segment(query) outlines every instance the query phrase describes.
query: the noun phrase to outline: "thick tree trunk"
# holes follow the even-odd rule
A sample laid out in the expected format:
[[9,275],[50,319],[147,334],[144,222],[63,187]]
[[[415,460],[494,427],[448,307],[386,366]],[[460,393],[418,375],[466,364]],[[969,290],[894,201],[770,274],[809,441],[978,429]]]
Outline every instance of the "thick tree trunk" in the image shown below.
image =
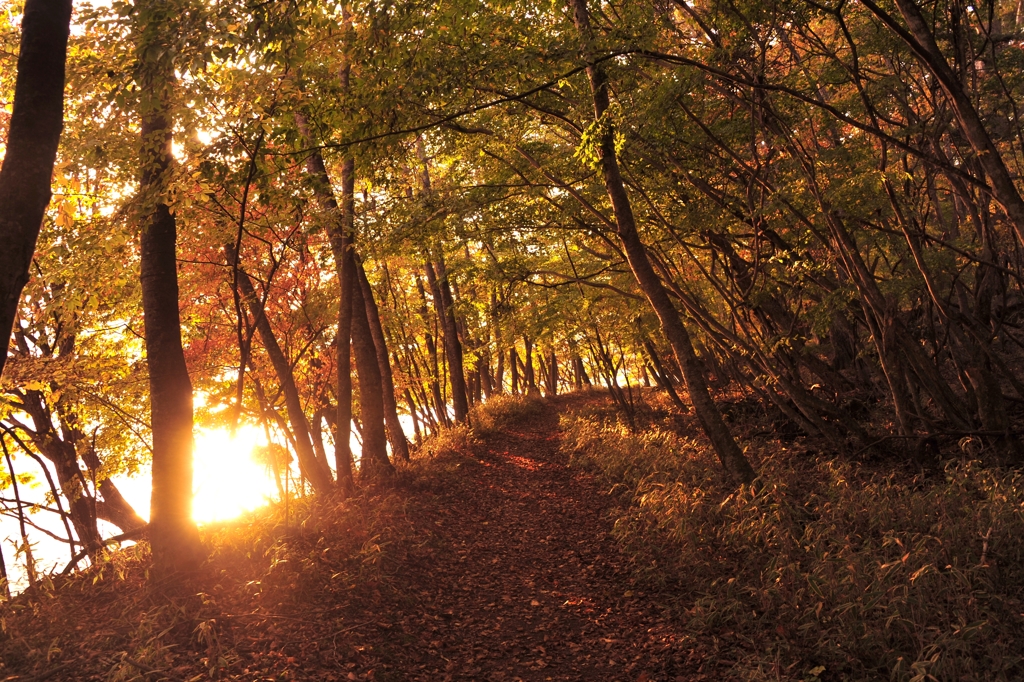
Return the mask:
[[[637,230],[633,211],[621,177],[615,152],[614,131],[609,123],[602,137],[599,152],[605,186],[613,209],[617,231],[631,269],[637,281],[659,318],[663,331],[671,344],[681,367],[696,415],[727,472],[741,482],[750,483],[755,477],[755,472],[732,436],[711,398],[701,364],[694,351],[689,334],[650,262]],[[602,120],[609,106],[608,84],[600,64],[591,63],[587,68],[593,99],[595,120]],[[575,23],[585,44],[589,43],[592,37],[586,0],[572,0]]]
[[519,394],[520,390],[519,364],[518,355],[515,346],[509,349],[510,376],[511,386],[511,393],[515,395]]
[[134,509],[123,496],[113,482],[109,479],[104,479],[99,482],[98,487],[102,500],[96,502],[96,517],[117,526],[123,532],[128,532],[145,526],[146,522]]
[[[339,313],[338,332],[336,336],[337,392],[338,402],[336,418],[335,461],[339,487],[345,496],[351,495],[355,488],[351,442],[353,407],[351,330],[353,317],[353,293],[355,286],[355,260],[352,245],[354,237],[354,161],[350,158],[343,161],[341,176],[342,202],[340,220],[329,228],[329,232],[339,285]],[[322,158],[318,150],[314,157],[322,180],[330,184]],[[331,202],[335,202],[333,192],[328,196]],[[312,158],[309,165],[315,165]]]
[[65,66],[72,8],[72,0],[26,0],[21,25],[21,37],[12,113],[5,145],[6,149],[0,173],[0,336],[4,340],[0,349],[0,375],[6,362],[7,349],[21,294],[29,276],[29,269],[43,218],[51,197],[51,179],[63,125]]
[[492,377],[490,372],[489,361],[489,355],[483,354],[478,357],[478,370],[480,374],[481,382],[481,387],[484,399],[488,399],[492,396],[493,388]]
[[533,354],[533,345],[530,339],[524,335],[523,339],[524,343],[523,377],[526,389],[527,395],[539,395],[539,389],[537,388]]
[[88,492],[84,483],[84,477],[77,461],[73,446],[67,443],[59,444],[69,450],[57,459],[53,460],[62,495],[67,499],[70,518],[84,549],[93,554],[100,549],[100,538],[97,522],[96,501]]
[[355,268],[365,305],[369,326],[376,350],[382,381],[382,394],[386,426],[393,453],[398,457],[406,461],[410,459],[409,446],[398,415],[394,381],[387,345],[382,326],[378,307],[362,263],[356,258]]
[[586,370],[582,357],[577,354],[575,356],[575,363],[578,389],[586,388],[590,388],[592,384],[591,380]]
[[[338,400],[336,420],[335,459],[338,485],[344,495],[349,496],[355,489],[351,446],[352,410],[351,347],[351,332],[353,312],[353,292],[355,285],[355,261],[353,252],[354,224],[354,161],[350,158],[343,159],[341,170],[341,206],[337,202],[322,154],[318,149],[312,152],[306,162],[307,172],[311,175],[314,194],[332,218],[327,225],[339,288],[338,332],[336,336],[336,361],[337,367],[336,388]],[[295,120],[298,128],[308,144],[312,144],[312,139],[305,115],[295,114]]]
[[504,373],[505,355],[501,348],[500,344],[496,344],[496,350],[497,358],[494,379],[492,389],[494,393],[499,394],[504,393]]
[[170,117],[170,94],[174,79],[173,57],[164,35],[167,19],[157,6],[149,5],[150,22],[142,27],[138,49],[139,73],[137,77],[142,97],[140,198],[142,221],[140,253],[145,346],[149,377],[152,437],[153,442],[150,538],[156,579],[195,570],[203,557],[198,532],[192,517],[193,457],[193,393],[182,347],[176,253],[176,220],[165,201],[172,160],[171,146],[173,123]]
[[[326,492],[333,484],[330,471],[325,458],[321,461],[317,456],[313,447],[309,424],[303,409],[291,365],[278,342],[265,312],[262,302],[257,294],[247,273],[239,266],[238,271],[238,281],[243,297],[253,316],[257,330],[273,366],[285,398],[285,404],[292,433],[294,437],[300,470],[302,474],[311,484],[315,492],[320,493]],[[229,262],[237,262],[237,256],[234,252],[234,246],[230,244],[226,247]]]
[[559,372],[556,354],[553,348],[549,352],[549,360],[548,364],[549,378],[549,396],[552,397],[558,395]]
[[[192,389],[181,344],[175,248],[176,234],[175,219],[165,204],[159,203],[143,230],[141,244],[141,272],[146,354],[149,371],[151,417],[153,440],[153,487],[151,505],[151,540],[155,565],[171,573],[195,568],[199,556],[198,533],[191,517],[193,428]],[[153,128],[143,123],[144,139]]]

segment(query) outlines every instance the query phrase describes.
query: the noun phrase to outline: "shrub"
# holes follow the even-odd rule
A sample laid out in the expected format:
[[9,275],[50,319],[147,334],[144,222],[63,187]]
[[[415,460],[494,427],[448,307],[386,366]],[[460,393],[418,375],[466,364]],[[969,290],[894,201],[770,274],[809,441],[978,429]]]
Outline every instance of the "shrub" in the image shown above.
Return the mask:
[[442,429],[428,437],[419,448],[417,454],[429,458],[446,458],[463,455],[469,451],[476,440],[474,432],[471,428],[463,424],[454,424],[450,427]]
[[522,397],[506,394],[501,394],[492,397],[482,404],[475,407],[470,415],[474,432],[481,436],[485,436],[499,433],[524,420],[542,413],[545,403],[543,399],[531,396]]
[[689,630],[698,635],[734,634],[743,652],[731,674],[748,679],[770,678],[933,680],[1010,680],[1024,676],[1021,654],[1024,631],[1024,480],[1020,472],[984,468],[973,460],[952,460],[937,477],[870,471],[843,460],[794,452],[778,444],[750,447],[759,458],[760,487],[735,490],[722,477],[713,454],[703,444],[653,425],[634,433],[612,417],[582,413],[563,417],[563,447],[574,464],[595,471],[621,495],[624,506],[613,531],[633,558],[638,576],[651,587],[662,589]]

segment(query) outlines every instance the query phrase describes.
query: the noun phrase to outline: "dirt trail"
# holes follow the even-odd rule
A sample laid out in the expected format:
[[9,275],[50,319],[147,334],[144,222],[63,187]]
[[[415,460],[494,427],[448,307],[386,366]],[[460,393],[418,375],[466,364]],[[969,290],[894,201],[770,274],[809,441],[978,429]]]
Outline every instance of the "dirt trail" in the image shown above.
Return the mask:
[[23,603],[22,610],[9,612],[8,637],[0,637],[0,681],[135,680],[178,682],[209,679],[254,682],[372,680],[376,682],[471,680],[488,681],[581,680],[668,681],[706,679],[701,658],[709,649],[687,640],[659,605],[657,595],[645,594],[633,585],[627,560],[610,534],[614,501],[592,477],[568,467],[559,449],[558,413],[579,398],[565,398],[544,404],[541,412],[475,445],[470,452],[443,456],[380,497],[357,498],[333,526],[329,503],[306,523],[286,531],[267,554],[249,550],[246,521],[224,532],[240,534],[236,549],[214,557],[192,593],[177,597],[172,608],[145,578],[145,563],[126,556],[108,570],[85,575],[51,595]]
[[381,615],[391,623],[385,629],[365,634],[364,644],[378,655],[377,679],[444,680],[675,680],[698,667],[681,636],[663,616],[655,598],[634,590],[625,558],[610,535],[612,499],[589,476],[568,468],[559,448],[558,416],[553,406],[547,406],[544,413],[487,440],[473,449],[472,457],[460,465],[460,475],[445,477],[446,489],[413,520],[425,542],[407,555],[400,572],[406,579]]

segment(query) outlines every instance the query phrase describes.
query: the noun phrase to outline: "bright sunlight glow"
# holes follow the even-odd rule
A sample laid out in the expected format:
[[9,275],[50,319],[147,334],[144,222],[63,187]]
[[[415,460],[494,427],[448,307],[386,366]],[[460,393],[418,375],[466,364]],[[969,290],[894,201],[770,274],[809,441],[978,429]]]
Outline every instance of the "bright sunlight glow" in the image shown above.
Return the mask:
[[[241,425],[233,437],[228,429],[196,429],[194,442],[193,517],[198,524],[229,520],[265,505],[277,496],[277,489],[272,472],[253,458],[254,448],[265,443],[264,433],[253,425]],[[133,477],[116,477],[115,481],[125,497],[142,517],[148,519],[151,488],[151,477],[147,470]]]
[[265,441],[263,433],[253,425],[242,425],[233,437],[228,429],[201,429],[196,432],[194,455],[194,485],[193,518],[200,524],[231,519],[268,503],[276,494],[277,489],[272,475],[265,465],[258,463],[253,457],[254,449]]

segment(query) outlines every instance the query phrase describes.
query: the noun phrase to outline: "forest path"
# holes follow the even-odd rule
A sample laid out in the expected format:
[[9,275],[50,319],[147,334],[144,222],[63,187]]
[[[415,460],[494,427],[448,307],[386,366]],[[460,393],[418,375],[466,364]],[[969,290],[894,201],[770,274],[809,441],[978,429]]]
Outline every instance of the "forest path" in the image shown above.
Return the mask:
[[626,558],[610,535],[614,501],[590,476],[570,468],[559,450],[558,408],[569,398],[546,404],[543,412],[481,441],[451,475],[446,475],[432,503],[418,505],[413,523],[423,544],[408,549],[394,581],[395,592],[384,599],[383,610],[366,617],[388,620],[387,627],[356,637],[381,667],[375,671],[375,679],[450,680],[676,680],[679,671],[696,667],[682,635],[663,614],[655,598],[633,589]]

